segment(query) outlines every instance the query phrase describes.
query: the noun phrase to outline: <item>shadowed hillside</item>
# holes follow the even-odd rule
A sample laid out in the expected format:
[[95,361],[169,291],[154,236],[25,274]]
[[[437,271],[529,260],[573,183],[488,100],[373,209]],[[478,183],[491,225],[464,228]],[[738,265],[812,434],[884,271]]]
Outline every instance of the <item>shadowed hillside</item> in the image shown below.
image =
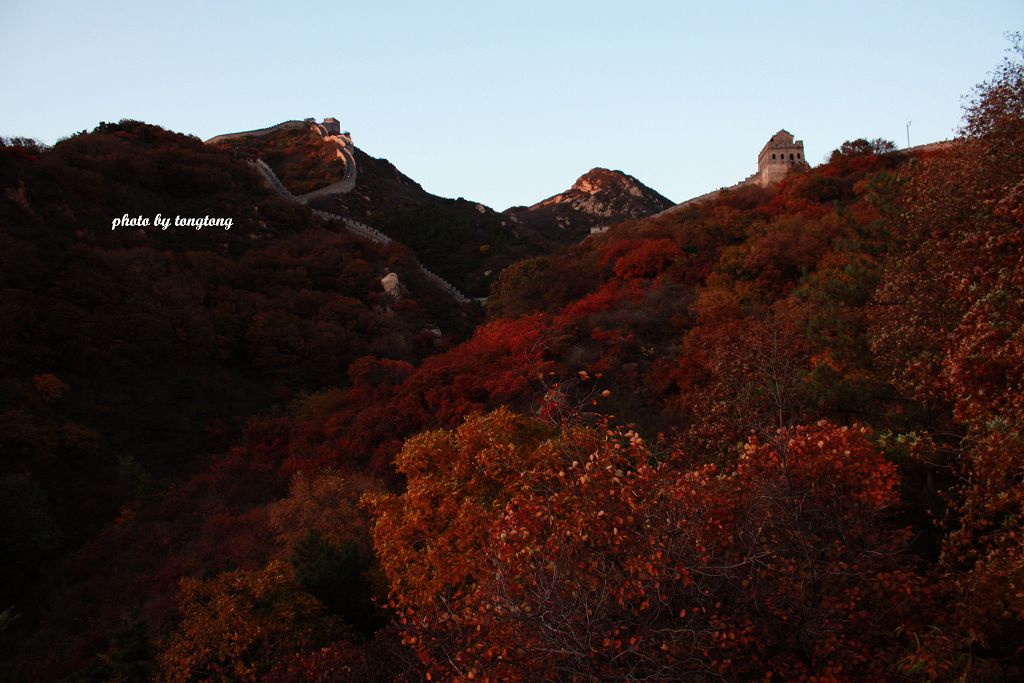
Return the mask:
[[[779,158],[780,182],[739,186],[650,217],[666,200],[623,174],[597,169],[549,201],[503,215],[461,200],[434,199],[388,163],[356,153],[360,182],[322,205],[408,239],[430,266],[469,282],[491,259],[541,251],[493,273],[485,320],[423,281],[412,251],[399,244],[369,243],[319,222],[308,206],[279,198],[233,152],[136,122],[106,124],[47,149],[21,141],[0,147],[3,361],[0,537],[5,543],[0,641],[4,676],[16,680],[119,681],[821,681],[1014,681],[1022,678],[1020,634],[1024,629],[1024,485],[1024,45],[1017,36],[1011,54],[970,97],[955,141],[896,153],[886,140],[850,139],[817,168]],[[144,215],[158,211],[234,216],[231,231],[109,230],[123,209]],[[513,231],[511,215],[538,222],[539,243]],[[554,239],[604,219],[620,221],[583,239]]]

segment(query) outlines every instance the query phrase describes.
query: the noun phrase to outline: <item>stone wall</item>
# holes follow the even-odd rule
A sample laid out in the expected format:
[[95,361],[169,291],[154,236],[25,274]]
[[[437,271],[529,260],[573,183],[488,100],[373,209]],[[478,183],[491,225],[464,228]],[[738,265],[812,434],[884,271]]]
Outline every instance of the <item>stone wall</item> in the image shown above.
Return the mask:
[[[345,164],[345,175],[341,181],[300,196],[295,196],[281,182],[269,165],[260,159],[248,163],[264,178],[267,185],[286,200],[304,204],[315,197],[349,192],[354,188],[356,176],[356,164],[351,149],[351,137],[332,133],[333,125],[327,126],[307,120],[286,122],[265,129],[221,135],[206,141],[210,143],[253,135],[263,135],[279,130],[312,126],[326,142],[337,145],[337,155]],[[340,222],[352,233],[382,245],[392,244],[393,240],[382,232],[366,224],[322,210],[313,209],[312,213],[321,219]],[[474,299],[467,297],[453,285],[418,262],[418,267],[427,280],[447,293],[459,303],[477,302],[486,303],[486,297]],[[325,123],[334,122],[340,128],[336,119],[325,119]]]
[[328,118],[322,123],[317,123],[311,119],[303,121],[288,121],[262,129],[218,135],[206,141],[209,144],[256,135],[265,135],[282,130],[306,128],[313,128],[327,144],[337,145],[336,156],[344,165],[344,177],[339,181],[305,194],[296,196],[286,189],[269,166],[261,160],[257,160],[257,168],[263,174],[274,189],[290,200],[306,203],[315,198],[351,192],[355,186],[357,175],[356,161],[351,151],[351,137],[340,135],[340,124],[337,119]]
[[661,212],[655,215],[661,216],[673,213],[687,206],[711,199],[719,195],[724,192],[734,190],[747,185],[754,184],[762,185],[760,172],[749,175],[746,179],[729,186],[720,188],[684,201]]
[[[338,146],[336,153],[337,157],[344,163],[345,169],[344,176],[340,181],[299,196],[297,200],[305,203],[315,198],[337,194],[345,194],[354,189],[357,175],[357,169],[355,159],[350,148],[350,140],[346,137],[335,135],[325,136],[325,140]],[[320,130],[325,130],[323,126],[317,124]]]
[[291,129],[307,128],[310,124],[304,121],[297,121],[293,120],[280,123],[276,125],[265,128],[253,130],[219,135],[206,140],[206,145],[249,136],[257,136],[266,135],[277,131]]
[[[427,279],[450,294],[455,300],[461,303],[467,303],[472,300],[467,297],[459,290],[451,284],[425,267],[421,263],[420,268],[422,273]],[[484,297],[483,301],[487,300]],[[476,300],[481,302],[481,299]]]
[[299,200],[282,184],[273,171],[261,158],[255,161],[249,162],[264,178],[269,185],[279,194],[285,198],[295,202]]
[[933,152],[943,150],[952,147],[956,141],[952,140],[945,140],[936,142],[923,144],[897,150],[894,153],[925,152]]
[[348,230],[369,240],[384,245],[390,244],[394,241],[385,234],[378,230],[366,224],[328,212],[316,209],[312,209],[313,214],[324,220],[341,221]]

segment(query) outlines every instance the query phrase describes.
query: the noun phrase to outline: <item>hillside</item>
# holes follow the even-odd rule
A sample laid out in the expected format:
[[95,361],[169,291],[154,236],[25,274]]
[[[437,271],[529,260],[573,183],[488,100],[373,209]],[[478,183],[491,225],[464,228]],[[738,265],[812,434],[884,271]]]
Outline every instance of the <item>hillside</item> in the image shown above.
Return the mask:
[[[423,263],[471,297],[486,297],[500,270],[517,261],[555,251],[562,245],[580,240],[597,227],[605,227],[624,220],[652,215],[674,204],[626,173],[597,168],[581,176],[570,189],[530,207],[514,207],[499,214],[482,204],[461,198],[452,200],[430,194],[386,159],[375,158],[353,145],[352,150],[358,177],[351,192],[335,193],[308,201],[309,206],[364,222],[411,248]],[[325,144],[312,126],[302,127],[297,120],[294,126],[246,137],[218,136],[213,142],[237,158],[265,161],[289,191],[302,195],[339,180],[344,167],[334,156],[332,145]]]
[[[237,440],[248,420],[299,393],[345,382],[348,365],[370,354],[414,363],[464,337],[480,315],[472,305],[463,309],[421,275],[414,256],[402,246],[381,247],[316,219],[310,211],[276,198],[246,164],[197,140],[137,122],[122,122],[70,137],[51,148],[16,143],[0,147],[0,270],[3,386],[0,396],[0,443],[5,454],[2,476],[25,477],[46,492],[63,547],[73,549],[135,500],[208,465],[210,456]],[[232,217],[231,228],[135,227],[111,228],[112,220],[128,210],[134,216]],[[35,572],[31,562],[5,577],[2,599],[7,602]],[[388,272],[397,273],[409,293],[400,301],[386,295],[379,280]]]
[[[10,545],[4,587],[14,610],[0,618],[9,673],[29,680],[446,681],[1012,681],[1021,678],[1024,469],[1024,56],[1019,47],[965,107],[962,132],[948,145],[896,153],[884,141],[850,140],[818,167],[797,169],[775,184],[742,186],[660,215],[647,215],[669,202],[616,171],[594,170],[561,195],[513,214],[568,233],[591,221],[624,219],[601,232],[513,263],[495,275],[485,322],[417,281],[414,255],[398,243],[383,247],[320,223],[308,207],[280,199],[233,153],[141,123],[106,125],[47,149],[5,144],[2,154],[5,326],[5,449],[15,455],[1,482],[9,503],[0,522]],[[364,187],[324,202],[393,231],[457,225],[475,240],[449,257],[467,279],[477,238],[509,218],[458,200],[433,200],[390,165],[357,152]],[[127,205],[152,213],[172,201],[177,212],[233,212],[235,228],[168,235],[109,230],[110,212]],[[180,417],[164,433],[195,438],[212,416],[228,424],[211,443],[162,442],[145,426],[150,411]],[[412,294],[387,300],[378,289],[383,269],[397,270]],[[175,452],[196,454],[165,477],[141,474],[133,463],[172,464]],[[61,550],[73,511],[99,523]],[[119,510],[72,510],[79,498]],[[511,259],[515,238],[496,251]]]
[[[312,208],[323,210],[368,224],[412,249],[424,264],[471,297],[486,297],[493,280],[501,269],[518,259],[550,252],[556,247],[534,229],[518,226],[512,221],[481,204],[462,199],[449,199],[432,195],[386,160],[373,157],[357,147],[352,147],[358,177],[352,191],[317,198],[307,203]],[[334,156],[333,148],[323,142],[310,127],[287,128],[256,136],[235,138],[214,144],[243,159],[263,159],[274,171],[286,188],[297,194],[312,191],[337,180],[343,167]]]

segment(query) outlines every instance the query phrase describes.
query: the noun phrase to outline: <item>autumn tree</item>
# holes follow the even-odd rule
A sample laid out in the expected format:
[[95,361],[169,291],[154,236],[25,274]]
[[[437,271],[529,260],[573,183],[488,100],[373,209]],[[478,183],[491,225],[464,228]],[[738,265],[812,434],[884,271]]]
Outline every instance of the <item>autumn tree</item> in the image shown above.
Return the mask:
[[[897,473],[872,444],[865,428],[845,428],[826,423],[783,431],[770,444],[752,440],[734,467],[697,466],[680,454],[656,455],[633,429],[567,427],[555,439],[517,441],[512,415],[500,411],[468,421],[458,430],[410,440],[400,460],[410,481],[405,494],[377,500],[376,542],[407,639],[437,678],[464,680],[673,680],[711,676],[761,676],[770,671],[825,680],[878,679],[896,668],[901,644],[891,638],[892,629],[911,623],[920,632],[911,612],[920,582],[899,560],[907,536],[888,522],[888,513],[899,502]],[[896,595],[904,596],[897,610],[889,605]]]
[[156,652],[144,622],[140,621],[133,621],[111,634],[110,643],[106,651],[98,655],[90,665],[67,679],[67,683],[144,683],[154,679]]
[[812,347],[788,307],[780,305],[758,315],[696,328],[683,339],[678,369],[680,392],[674,403],[686,426],[681,438],[688,450],[713,458],[732,452],[752,431],[769,440],[781,429],[790,427],[807,417],[811,404],[806,380],[811,370]]
[[1009,56],[987,82],[980,85],[966,110],[964,127],[952,150],[924,160],[908,173],[901,193],[905,219],[897,231],[898,247],[879,288],[873,327],[873,349],[897,387],[932,410],[927,427],[949,458],[936,464],[952,471],[959,480],[945,492],[949,506],[944,526],[948,530],[938,571],[942,585],[949,589],[950,626],[931,635],[932,657],[952,675],[1006,676],[1021,653],[1018,635],[1024,627],[1024,599],[1017,588],[1024,579],[1024,540],[1019,519],[1024,497],[1021,481],[1024,423],[1020,390],[1024,374],[1022,335],[1024,286],[1024,244],[1021,240],[1024,212],[1024,42],[1016,35]]
[[283,562],[273,562],[260,570],[227,572],[207,581],[183,579],[179,600],[182,621],[177,630],[164,647],[160,659],[161,679],[169,683],[208,680],[259,681],[286,655],[329,643],[342,634],[341,625],[324,614],[323,606],[299,587]]
[[548,428],[502,408],[486,415],[471,416],[455,431],[440,430],[427,432],[408,439],[394,464],[409,481],[404,495],[367,496],[374,515],[373,533],[375,549],[399,604],[420,609],[442,608],[445,601],[470,589],[481,577],[475,551],[484,545],[489,528],[509,496],[508,483],[527,468],[537,446],[548,433]]

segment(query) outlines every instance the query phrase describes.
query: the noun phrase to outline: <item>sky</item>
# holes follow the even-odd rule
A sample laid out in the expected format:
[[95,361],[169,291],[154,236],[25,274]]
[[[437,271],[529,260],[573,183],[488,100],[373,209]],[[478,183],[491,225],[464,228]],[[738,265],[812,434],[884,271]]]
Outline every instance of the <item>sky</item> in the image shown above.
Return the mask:
[[911,145],[951,138],[961,120],[962,100],[1006,55],[1006,32],[1024,29],[1024,1],[709,2],[651,1],[392,2],[385,0],[330,2],[54,2],[46,0],[0,0],[0,135],[34,137],[48,144],[103,121],[138,119],[205,139],[220,133],[254,129],[293,119],[337,117],[363,151],[389,160],[433,194],[477,200],[497,209],[537,202],[566,188],[594,166],[623,170],[677,202],[728,185],[756,171],[756,155],[771,135],[783,127],[804,141],[807,160],[818,164],[846,139],[882,137],[906,146],[908,120]]

